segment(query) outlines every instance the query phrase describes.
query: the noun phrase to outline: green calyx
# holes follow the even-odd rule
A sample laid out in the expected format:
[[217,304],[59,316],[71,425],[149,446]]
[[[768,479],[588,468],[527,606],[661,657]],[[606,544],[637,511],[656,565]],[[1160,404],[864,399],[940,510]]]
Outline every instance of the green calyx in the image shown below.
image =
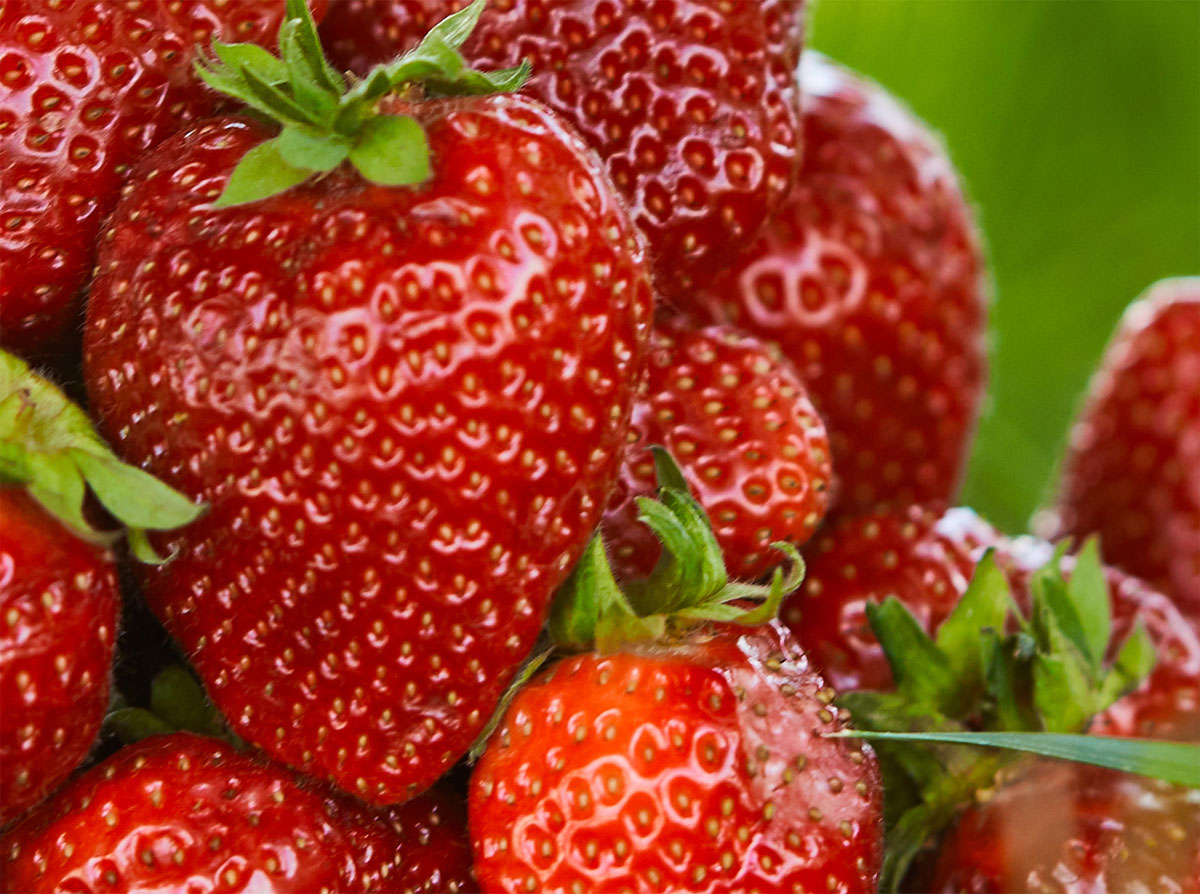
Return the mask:
[[88,488],[111,516],[124,526],[132,554],[141,561],[154,564],[164,561],[149,541],[146,531],[165,531],[185,525],[195,519],[204,509],[147,473],[120,461],[96,432],[86,414],[49,381],[34,374],[23,360],[0,350],[0,486],[22,486],[43,507],[84,540],[108,546],[119,537],[119,532],[100,531],[85,518],[84,505]]
[[415,49],[392,62],[375,67],[365,78],[348,80],[328,63],[319,42],[316,27],[304,0],[287,0],[286,17],[279,31],[279,58],[255,44],[212,43],[213,58],[198,57],[194,70],[211,88],[237,99],[283,128],[279,135],[251,149],[237,165],[215,206],[222,207],[247,203],[271,196],[347,162],[369,181],[388,186],[412,185],[430,178],[429,147],[422,128],[411,116],[379,113],[375,107],[383,96],[419,89],[423,96],[463,96],[510,92],[521,88],[530,73],[529,63],[496,72],[471,69],[459,51],[477,23],[486,1],[478,0],[436,25]]
[[782,599],[798,587],[804,575],[804,563],[793,545],[782,542],[771,544],[787,556],[791,564],[787,575],[778,567],[768,585],[731,582],[707,515],[690,493],[678,466],[666,451],[656,446],[653,450],[659,487],[657,499],[638,498],[639,519],[653,531],[663,546],[661,557],[649,577],[619,587],[608,562],[601,534],[594,536],[574,570],[555,598],[549,622],[549,633],[559,647],[577,651],[596,649],[607,652],[629,642],[661,639],[676,629],[704,621],[731,622],[750,626],[765,623],[776,617]]
[[131,707],[119,693],[104,720],[104,728],[124,744],[130,744],[152,735],[184,731],[188,731],[226,740],[236,747],[244,747],[244,742],[231,731],[222,715],[208,699],[202,687],[189,671],[178,665],[170,665],[158,673],[151,683],[149,708]]
[[897,891],[910,863],[923,845],[981,791],[989,790],[1022,752],[1047,754],[1105,766],[1131,767],[1158,775],[1178,762],[1158,742],[1125,740],[1121,745],[1095,749],[1093,737],[1081,735],[1092,718],[1139,685],[1155,665],[1155,648],[1139,622],[1108,662],[1111,628],[1110,597],[1096,543],[1090,540],[1079,554],[1069,581],[1060,571],[1065,545],[1031,579],[1032,607],[1027,619],[1017,607],[1006,576],[990,552],[980,561],[972,581],[956,608],[932,637],[895,597],[867,605],[867,618],[888,659],[896,685],[895,692],[847,692],[838,702],[849,709],[861,737],[872,740],[884,772],[888,847],[879,891]]

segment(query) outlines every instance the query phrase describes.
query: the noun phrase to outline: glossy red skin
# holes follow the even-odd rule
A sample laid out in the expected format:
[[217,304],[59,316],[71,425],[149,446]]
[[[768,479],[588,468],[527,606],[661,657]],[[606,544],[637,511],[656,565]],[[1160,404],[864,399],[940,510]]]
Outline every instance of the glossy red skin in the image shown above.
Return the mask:
[[396,835],[351,799],[334,795],[321,785],[297,784],[290,771],[238,752],[222,741],[184,732],[141,740],[79,776],[6,834],[0,847],[0,871],[5,891],[135,891],[144,894],[184,891],[341,892],[389,889],[402,855]]
[[695,330],[667,319],[657,322],[646,374],[631,420],[630,444],[603,523],[611,563],[619,575],[630,579],[648,574],[661,552],[656,538],[638,519],[637,496],[651,496],[657,488],[650,445],[665,446],[679,463],[691,489],[711,519],[728,568],[737,578],[756,579],[783,559],[769,544],[775,541],[807,542],[824,516],[833,472],[825,429],[793,370],[763,345],[724,326]]
[[[498,0],[489,4],[462,52],[480,68],[502,68],[530,59],[533,73],[522,92],[544,102],[574,125],[599,155],[651,244],[657,286],[665,298],[679,298],[710,278],[757,233],[781,205],[793,180],[800,155],[798,93],[793,76],[802,45],[803,0]],[[467,0],[341,0],[322,32],[335,60],[360,72],[413,46],[428,27]]]
[[1115,894],[1119,892],[1152,891],[1167,894],[1197,894],[1200,890],[1200,793],[1146,778],[1077,764],[1041,761],[1017,782],[1003,788],[986,805],[969,810],[941,846],[932,884],[919,889],[946,893],[999,894],[1018,891],[1036,891],[1051,894]]
[[1187,615],[1200,623],[1200,277],[1163,280],[1128,310],[1091,383],[1085,405],[1071,433],[1059,488],[1057,536],[1083,537],[1098,532],[1106,560],[1172,596]]
[[347,168],[259,203],[217,211],[210,207],[237,159],[265,133],[244,119],[215,119],[164,144],[135,170],[132,190],[115,213],[89,303],[84,349],[92,409],[117,452],[189,495],[209,502],[208,514],[162,544],[179,550],[172,564],[145,572],[147,601],[187,651],[213,699],[239,735],[284,761],[380,805],[404,800],[430,785],[470,746],[539,632],[550,598],[595,528],[617,468],[648,328],[651,295],[637,234],[589,153],[546,110],[527,99],[495,97],[426,103],[410,109],[426,126],[436,174],[420,188],[383,188],[366,183]]
[[119,608],[119,596],[114,558],[108,550],[84,542],[46,512],[22,489],[0,486],[0,756],[0,827],[6,824],[51,793],[86,756],[99,731],[109,701],[110,677]]
[[951,612],[968,585],[983,549],[1000,544],[1001,535],[968,509],[926,505],[843,518],[821,532],[805,551],[806,575],[800,589],[786,600],[780,615],[832,687],[839,692],[860,689],[890,689],[894,683],[888,662],[866,619],[865,606],[870,599],[879,602],[894,594],[928,630],[935,630]]
[[[93,267],[95,240],[105,216],[114,208],[128,167],[148,149],[188,121],[215,111],[220,100],[193,73],[194,48],[215,38],[272,44],[285,7],[281,0],[146,0],[137,3],[85,0],[7,0],[0,8],[0,83],[5,88],[0,103],[0,168],[5,174],[0,199],[0,345],[29,355],[62,343],[65,331],[77,325],[78,295]],[[326,0],[309,3],[320,16]]]
[[672,645],[649,645],[610,655],[587,654],[566,658],[518,693],[472,775],[469,808],[476,874],[486,891],[602,892],[633,891],[719,892],[874,891],[882,853],[881,781],[873,753],[853,742],[820,737],[842,726],[841,714],[828,703],[832,695],[782,626],[716,630]]
[[389,889],[415,894],[470,894],[479,890],[472,871],[472,851],[468,833],[466,804],[462,796],[440,784],[406,803],[385,808],[378,815],[400,839],[399,874],[390,877]]
[[678,300],[680,306],[706,319],[731,322],[761,339],[777,342],[796,367],[829,430],[840,488],[835,506],[841,512],[867,511],[882,503],[895,504],[952,500],[962,477],[985,384],[985,290],[981,245],[952,166],[935,136],[881,88],[809,52],[798,73],[804,92],[804,163],[789,199],[756,243],[721,275]]

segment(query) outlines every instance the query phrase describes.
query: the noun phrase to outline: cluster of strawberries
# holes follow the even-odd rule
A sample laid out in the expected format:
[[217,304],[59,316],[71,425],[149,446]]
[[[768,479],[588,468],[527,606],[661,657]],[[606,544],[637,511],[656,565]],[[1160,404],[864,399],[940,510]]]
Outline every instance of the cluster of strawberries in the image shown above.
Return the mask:
[[[878,87],[802,47],[803,0],[197,0],[8,0],[0,6],[0,344],[0,884],[4,891],[1005,891],[1200,890],[1200,810],[1163,740],[1200,741],[1200,281],[1164,281],[1130,309],[1077,423],[1043,539],[1005,537],[968,510],[953,507],[985,386],[987,275],[970,211],[938,139]],[[1027,733],[1054,737],[1085,763],[1038,762],[988,744]],[[191,667],[150,667],[146,605],[171,637],[157,646]],[[1147,740],[1116,763],[1087,742]]]

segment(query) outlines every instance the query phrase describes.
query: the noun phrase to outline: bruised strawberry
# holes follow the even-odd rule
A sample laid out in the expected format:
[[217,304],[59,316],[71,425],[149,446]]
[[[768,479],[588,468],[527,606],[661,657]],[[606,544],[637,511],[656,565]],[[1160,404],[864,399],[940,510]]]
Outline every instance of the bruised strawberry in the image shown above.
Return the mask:
[[802,587],[786,601],[780,615],[835,690],[886,689],[893,685],[888,662],[867,621],[866,602],[894,595],[932,632],[950,615],[968,586],[984,548],[1000,543],[1001,535],[970,510],[929,505],[843,518],[817,537],[806,551],[807,573]]
[[729,628],[605,654],[590,653],[564,659],[519,692],[473,775],[470,806],[476,870],[485,890],[738,892],[873,891],[881,850],[881,784],[872,754],[856,745],[821,737],[843,723],[822,680],[780,625],[750,629]]
[[[167,141],[139,165],[105,238],[84,332],[87,384],[96,412],[124,455],[211,505],[207,516],[169,543],[179,557],[145,576],[146,599],[181,645],[235,732],[278,758],[380,805],[408,799],[442,775],[475,739],[545,621],[550,595],[578,557],[597,522],[617,469],[648,326],[651,298],[641,242],[594,158],[546,109],[529,100],[503,95],[402,104],[384,94],[408,87],[414,66],[441,92],[492,90],[519,84],[519,73],[465,70],[450,43],[466,34],[478,5],[441,25],[424,53],[351,88],[321,61],[309,21],[291,66],[308,68],[314,120],[362,123],[356,143],[283,115],[280,136],[245,118],[215,118]],[[230,66],[212,65],[205,78],[277,113],[305,100],[276,86],[268,104]],[[253,56],[266,83],[280,63]],[[430,53],[446,66],[430,72]]]
[[402,870],[403,849],[394,833],[355,802],[314,785],[297,783],[287,770],[243,755],[222,741],[186,733],[150,737],[127,748],[72,781],[47,802],[7,832],[0,844],[0,879],[7,891],[62,890],[119,890],[157,892],[201,890],[299,892],[393,890],[387,880]]
[[616,586],[601,537],[595,538],[555,602],[548,631],[559,649],[576,651],[516,690],[472,775],[469,806],[476,875],[486,891],[618,891],[791,892],[797,890],[874,891],[882,856],[882,789],[873,752],[859,743],[825,736],[843,729],[844,713],[832,705],[833,694],[774,616],[785,592],[795,589],[803,572],[797,552],[787,543],[779,547],[792,561],[787,578],[777,567],[768,586],[730,582],[707,518],[667,452],[658,449],[659,499],[639,498],[642,514],[664,548],[651,576]]
[[985,359],[985,292],[982,254],[969,209],[938,139],[882,89],[812,53],[806,53],[799,75],[804,92],[804,163],[785,206],[746,254],[693,292],[674,297],[681,307],[706,319],[730,322],[761,339],[777,342],[796,367],[828,429],[840,487],[835,508],[847,512],[871,510],[879,503],[903,504],[953,499],[962,476],[983,390]]
[[1194,619],[1200,602],[1200,277],[1161,281],[1129,308],[1091,384],[1085,405],[1072,431],[1057,498],[1058,521],[1050,535],[1080,537],[1099,534],[1107,560],[1169,594]]
[[[141,0],[135,3],[100,0],[7,0],[0,8],[0,160],[5,176],[0,209],[0,344],[27,354],[57,346],[75,322],[78,295],[92,269],[95,240],[105,216],[113,209],[129,166],[148,149],[188,121],[213,112],[219,101],[191,71],[194,47],[216,36],[269,44],[284,12],[281,0]],[[319,16],[326,0],[312,3]]]
[[120,601],[113,546],[117,534],[96,530],[85,517],[85,488],[89,486],[118,522],[128,525],[134,556],[151,562],[157,558],[144,549],[144,533],[138,525],[167,526],[186,523],[199,510],[143,473],[121,465],[94,432],[86,416],[50,382],[32,373],[21,359],[0,350],[0,827],[6,824],[51,793],[89,753],[109,702],[110,678]]
[[998,894],[1016,891],[1036,891],[1051,894],[1148,891],[1192,894],[1200,891],[1200,792],[1133,775],[1067,763],[1041,762],[982,805],[969,810],[940,846],[933,881],[919,889],[947,893]]
[[[522,0],[492,2],[463,50],[468,60],[498,68],[529,60],[534,70],[524,92],[543,102],[574,125],[600,157],[651,245],[656,283],[666,298],[680,298],[715,274],[777,212],[795,176],[800,139],[794,72],[802,44],[803,0]],[[426,26],[467,0],[344,0],[322,29],[338,63],[360,71],[414,45]]]
[[679,459],[688,485],[715,524],[715,533],[727,566],[749,580],[759,577],[781,558],[770,546],[777,539],[800,545],[810,537],[825,514],[832,473],[826,432],[795,373],[762,345],[723,326],[695,330],[664,319],[657,324],[641,393],[633,409],[629,449],[603,524],[618,577],[628,579],[649,573],[658,557],[657,542],[648,528],[638,522],[636,496],[649,496],[655,489],[654,462],[648,447],[660,444]]

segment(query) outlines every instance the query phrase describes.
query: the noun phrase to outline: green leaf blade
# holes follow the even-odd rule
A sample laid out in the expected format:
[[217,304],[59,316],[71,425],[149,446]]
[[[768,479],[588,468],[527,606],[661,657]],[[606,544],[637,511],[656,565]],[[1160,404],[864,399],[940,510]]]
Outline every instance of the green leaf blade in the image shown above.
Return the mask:
[[423,128],[409,116],[378,115],[366,120],[362,125],[357,143],[349,150],[348,159],[365,178],[377,184],[388,186],[414,185],[424,182],[431,177],[431,164],[428,144]]
[[312,171],[289,164],[283,156],[276,138],[264,142],[249,150],[237,164],[220,196],[213,202],[213,207],[223,208],[261,200],[285,191],[301,183],[311,175]]
[[1086,645],[1088,656],[1095,668],[1099,668],[1105,657],[1111,633],[1111,599],[1100,556],[1097,538],[1089,538],[1076,557],[1070,578],[1066,583],[1066,593],[1079,619],[1083,641]]

